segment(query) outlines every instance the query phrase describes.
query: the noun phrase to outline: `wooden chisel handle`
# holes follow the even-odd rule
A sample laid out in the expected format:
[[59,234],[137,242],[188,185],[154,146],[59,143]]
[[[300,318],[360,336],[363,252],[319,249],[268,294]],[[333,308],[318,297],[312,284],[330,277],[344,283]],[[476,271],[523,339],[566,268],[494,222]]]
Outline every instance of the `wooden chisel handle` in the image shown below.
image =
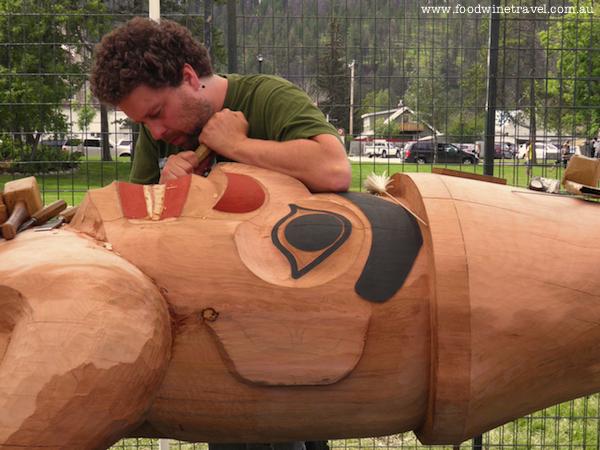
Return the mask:
[[62,213],[60,217],[64,218],[64,223],[70,223],[72,219],[75,215],[77,213],[79,206],[75,206],[68,209]]
[[16,202],[14,206],[11,214],[7,221],[3,223],[1,228],[3,237],[8,240],[14,238],[16,234],[18,228],[23,222],[29,218],[29,213],[27,204],[26,200],[22,199]]
[[198,148],[194,151],[197,156],[199,161],[201,162],[205,159],[210,155],[212,151],[204,144],[200,144]]
[[65,200],[58,200],[44,207],[38,211],[34,213],[31,217],[36,219],[36,225],[44,223],[50,219],[56,216],[66,208],[67,204]]

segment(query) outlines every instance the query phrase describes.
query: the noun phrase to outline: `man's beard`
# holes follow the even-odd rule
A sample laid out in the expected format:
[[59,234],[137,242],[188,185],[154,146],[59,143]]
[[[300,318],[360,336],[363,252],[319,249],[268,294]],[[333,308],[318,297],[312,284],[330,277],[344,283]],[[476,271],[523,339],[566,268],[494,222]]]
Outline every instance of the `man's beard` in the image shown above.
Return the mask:
[[187,150],[195,150],[199,145],[198,138],[207,122],[215,113],[213,105],[204,100],[188,98],[187,97],[182,100],[182,109],[185,113],[181,126],[182,133],[178,133],[185,139],[178,145]]

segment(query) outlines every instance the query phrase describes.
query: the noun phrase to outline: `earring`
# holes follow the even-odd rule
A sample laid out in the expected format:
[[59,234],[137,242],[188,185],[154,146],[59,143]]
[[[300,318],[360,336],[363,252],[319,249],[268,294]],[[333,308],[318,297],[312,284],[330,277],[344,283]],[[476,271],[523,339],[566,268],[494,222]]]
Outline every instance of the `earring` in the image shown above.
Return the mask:
[[201,84],[201,88],[204,89],[205,89],[206,86],[203,84]]

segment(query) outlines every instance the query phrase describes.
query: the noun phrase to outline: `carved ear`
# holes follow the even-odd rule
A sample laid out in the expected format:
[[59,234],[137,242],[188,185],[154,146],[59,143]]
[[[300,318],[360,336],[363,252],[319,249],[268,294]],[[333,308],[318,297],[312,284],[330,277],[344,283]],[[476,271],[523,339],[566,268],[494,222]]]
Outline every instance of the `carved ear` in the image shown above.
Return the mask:
[[3,359],[7,349],[13,331],[20,318],[26,315],[29,308],[26,300],[20,292],[8,286],[0,285],[0,364]]

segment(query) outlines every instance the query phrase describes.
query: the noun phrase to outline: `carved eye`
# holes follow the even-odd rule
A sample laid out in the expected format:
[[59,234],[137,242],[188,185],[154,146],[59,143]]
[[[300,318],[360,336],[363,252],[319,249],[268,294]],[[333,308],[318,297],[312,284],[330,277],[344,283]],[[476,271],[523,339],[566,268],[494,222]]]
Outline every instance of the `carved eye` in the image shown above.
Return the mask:
[[298,279],[316,267],[324,261],[346,242],[352,231],[352,226],[350,221],[342,215],[329,211],[313,210],[290,204],[291,212],[277,223],[273,229],[271,237],[274,244],[287,258],[291,268],[293,279]]

